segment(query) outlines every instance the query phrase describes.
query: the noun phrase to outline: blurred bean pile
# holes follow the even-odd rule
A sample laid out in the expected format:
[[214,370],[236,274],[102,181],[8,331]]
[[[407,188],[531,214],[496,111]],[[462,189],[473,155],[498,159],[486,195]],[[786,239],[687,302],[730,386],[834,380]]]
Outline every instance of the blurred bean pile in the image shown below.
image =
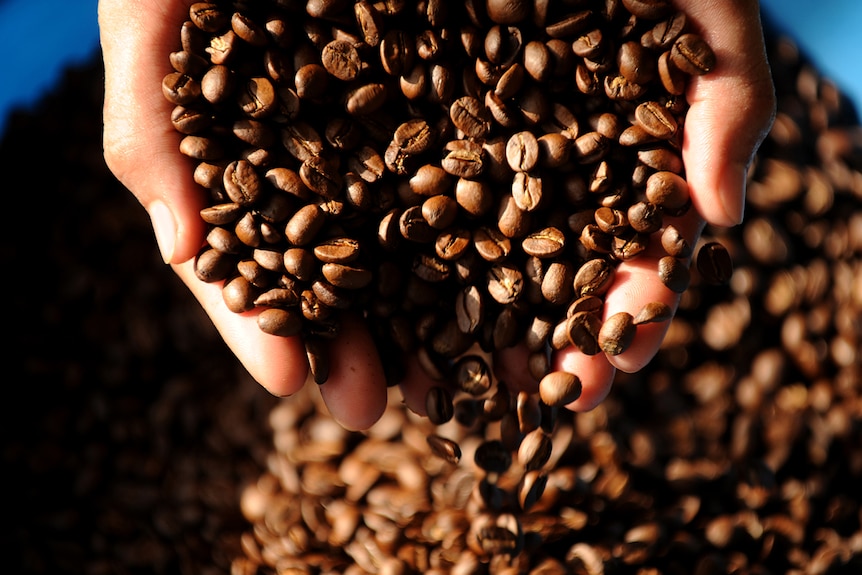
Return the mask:
[[[100,140],[101,72],[98,63],[72,73],[37,110],[15,116],[0,147],[6,167],[41,175],[48,157],[58,177],[31,185],[52,199],[35,212],[31,194],[8,194],[17,215],[38,213],[40,226],[6,226],[2,253],[19,281],[5,282],[13,329],[8,357],[3,464],[7,480],[10,570],[16,573],[637,573],[859,573],[862,569],[862,185],[862,134],[857,116],[841,95],[786,39],[769,44],[779,103],[779,116],[752,169],[745,224],[729,231],[708,229],[703,240],[717,239],[730,249],[736,269],[728,287],[706,285],[693,270],[691,285],[657,359],[639,374],[619,376],[609,399],[593,412],[559,418],[545,477],[534,474],[525,485],[502,476],[495,488],[479,481],[471,450],[480,440],[465,429],[457,438],[464,452],[457,468],[432,455],[425,438],[435,428],[393,404],[369,433],[346,433],[323,414],[313,387],[292,399],[275,400],[250,380],[227,352],[191,297],[159,260],[146,216],[103,166]],[[544,484],[543,494],[534,502],[530,485]]]

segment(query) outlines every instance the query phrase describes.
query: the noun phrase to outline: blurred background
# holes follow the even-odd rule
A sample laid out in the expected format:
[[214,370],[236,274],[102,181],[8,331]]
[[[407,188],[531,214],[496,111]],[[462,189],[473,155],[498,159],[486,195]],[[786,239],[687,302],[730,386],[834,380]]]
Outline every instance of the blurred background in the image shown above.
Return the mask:
[[[98,49],[97,0],[0,0],[0,53],[7,54],[0,83],[0,135],[4,130],[10,109],[32,106],[57,80],[61,71],[70,64],[83,62]],[[858,56],[862,51],[862,37],[857,33],[862,21],[862,3],[857,0],[762,0],[761,5],[766,18],[778,29],[790,35],[824,75],[835,81],[843,92],[855,102],[858,109],[862,101],[862,66]]]

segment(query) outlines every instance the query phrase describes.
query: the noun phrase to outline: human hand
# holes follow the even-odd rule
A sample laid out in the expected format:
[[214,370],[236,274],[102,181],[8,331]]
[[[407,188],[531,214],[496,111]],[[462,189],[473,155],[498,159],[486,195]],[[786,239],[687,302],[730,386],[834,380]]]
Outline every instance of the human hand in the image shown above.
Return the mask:
[[[683,218],[664,219],[676,227],[693,247],[706,223],[726,228],[742,222],[747,172],[755,152],[771,127],[775,110],[775,94],[766,54],[758,2],[754,0],[730,0],[719,2],[704,0],[674,0],[675,7],[685,12],[687,20],[712,48],[716,56],[717,66],[707,75],[691,77],[686,96],[690,107],[686,116],[682,154],[693,208]],[[583,392],[568,408],[578,411],[588,410],[599,404],[610,391],[616,370],[635,372],[643,368],[657,353],[670,323],[666,322],[640,325],[635,339],[627,351],[614,357],[603,354],[588,356],[573,348],[556,353],[555,368],[580,376]],[[648,302],[663,302],[676,312],[680,297],[662,284],[657,273],[658,259],[665,254],[659,249],[618,265],[613,285],[605,297],[604,318],[625,310],[634,316]],[[526,359],[522,350],[506,352],[498,361],[500,373],[523,386],[532,385],[525,371]]]
[[[100,0],[99,5],[99,22],[105,70],[104,153],[107,165],[119,180],[134,194],[150,215],[158,244],[163,257],[198,300],[228,345],[252,376],[271,393],[280,396],[293,394],[306,382],[308,370],[305,349],[298,337],[286,338],[269,335],[260,330],[253,313],[236,314],[227,309],[221,294],[221,284],[205,284],[194,274],[194,258],[203,243],[205,226],[199,211],[206,206],[206,193],[191,178],[194,166],[190,160],[178,152],[180,137],[169,120],[173,105],[166,100],[159,89],[163,77],[170,72],[169,54],[179,48],[179,28],[188,17],[191,0],[155,0],[141,3],[128,0]],[[336,340],[332,351],[338,358],[321,393],[333,417],[349,429],[366,428],[379,418],[385,406],[387,397],[384,376],[376,351],[360,322],[346,318],[342,335]]]

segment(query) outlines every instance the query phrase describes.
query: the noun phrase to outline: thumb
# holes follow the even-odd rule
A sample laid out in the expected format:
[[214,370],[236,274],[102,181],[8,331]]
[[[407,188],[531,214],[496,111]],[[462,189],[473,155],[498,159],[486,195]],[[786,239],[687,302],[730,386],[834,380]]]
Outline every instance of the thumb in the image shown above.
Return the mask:
[[756,151],[771,127],[775,111],[775,97],[771,74],[766,55],[758,4],[752,1],[730,0],[724,2],[681,2],[689,18],[716,54],[716,68],[705,76],[693,77],[686,95],[691,108],[687,112],[682,153],[694,207],[708,223],[720,226],[731,226],[740,223],[743,217],[747,172]]

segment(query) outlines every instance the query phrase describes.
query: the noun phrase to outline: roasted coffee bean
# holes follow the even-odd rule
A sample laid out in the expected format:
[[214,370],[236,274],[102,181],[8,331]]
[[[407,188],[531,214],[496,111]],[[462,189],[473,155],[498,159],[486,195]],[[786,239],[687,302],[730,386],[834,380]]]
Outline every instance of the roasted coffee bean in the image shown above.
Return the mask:
[[187,135],[181,140],[179,148],[180,153],[195,160],[210,161],[217,161],[223,158],[224,154],[224,147],[218,140],[208,137],[192,135]]
[[394,76],[404,76],[412,69],[415,52],[415,40],[409,36],[406,31],[398,29],[391,29],[385,33],[379,44],[380,59],[384,70],[387,74]]
[[457,465],[461,457],[461,450],[457,443],[441,436],[432,434],[426,437],[427,442],[431,450],[431,453],[452,465]]
[[733,273],[733,266],[731,257],[727,249],[724,245],[718,242],[707,242],[701,246],[698,250],[696,261],[697,270],[702,278],[709,283],[718,285],[725,284],[730,281]]
[[255,301],[258,290],[252,285],[243,276],[237,276],[225,282],[222,291],[222,298],[227,308],[234,313],[243,313],[254,309],[256,303]]
[[624,352],[631,345],[636,333],[636,326],[633,321],[633,317],[628,312],[618,312],[605,319],[600,329],[597,340],[600,348],[608,355],[618,355]]
[[260,294],[254,299],[253,304],[257,306],[268,307],[291,307],[300,305],[300,298],[295,289],[281,288],[271,288]]
[[601,258],[595,258],[583,264],[576,273],[574,279],[574,289],[577,297],[588,295],[601,295],[605,293],[612,283],[615,276],[615,268],[610,265],[608,261]]
[[285,229],[285,236],[292,245],[297,246],[303,246],[311,243],[325,223],[326,216],[322,209],[317,204],[309,204],[297,210],[287,223]]
[[283,254],[280,250],[256,248],[252,252],[253,259],[262,267],[267,270],[281,273],[285,271],[283,261]]
[[478,99],[468,96],[464,96],[454,101],[449,108],[449,115],[455,127],[463,132],[465,136],[469,138],[482,139],[486,137],[490,131],[492,119],[488,111]]
[[455,302],[455,311],[457,324],[460,330],[466,334],[475,334],[481,327],[485,318],[485,299],[481,290],[476,286],[467,286],[460,291],[456,297]]
[[448,390],[440,386],[433,386],[428,389],[425,398],[425,406],[428,419],[435,425],[441,425],[451,420],[454,414],[454,407],[452,395]]
[[451,226],[455,221],[458,215],[458,205],[455,199],[447,195],[441,194],[427,198],[422,204],[421,209],[422,215],[431,227],[438,230],[442,230]]
[[[476,217],[481,216],[488,212],[493,205],[493,194],[488,183],[481,180],[472,180],[463,178],[459,178],[455,185],[455,199],[458,205],[468,214]],[[447,180],[449,176],[444,173]]]
[[617,65],[621,75],[629,82],[640,85],[647,84],[652,81],[655,76],[656,70],[656,65],[654,57],[640,42],[632,41],[628,41],[621,45],[617,54]]
[[387,92],[386,85],[381,83],[369,83],[354,88],[348,91],[345,95],[345,110],[350,114],[354,116],[362,116],[371,114],[381,108],[387,100]]
[[693,253],[693,249],[689,242],[684,238],[676,227],[672,225],[668,225],[663,232],[661,238],[661,243],[664,250],[668,255],[677,258],[684,259],[689,257]]
[[655,101],[649,101],[638,105],[635,111],[635,117],[638,124],[649,134],[655,138],[661,140],[666,140],[671,138],[677,133],[678,127],[677,121],[671,112],[666,107]]
[[174,72],[164,77],[162,84],[162,91],[165,98],[170,102],[177,105],[187,105],[192,104],[201,97],[202,91],[200,82],[185,74],[178,72]]
[[671,256],[665,256],[660,259],[658,265],[658,273],[662,283],[672,291],[676,293],[682,293],[687,289],[690,283],[690,274],[688,266],[681,260]]
[[573,297],[576,287],[573,283],[575,272],[571,263],[567,261],[553,261],[546,269],[542,278],[541,285],[541,293],[544,300],[552,304],[559,305],[564,305]]
[[414,259],[412,269],[413,273],[421,279],[430,283],[437,283],[445,281],[451,274],[451,267],[449,263],[432,255],[424,254],[417,254]]
[[512,179],[512,197],[517,207],[525,212],[532,212],[540,208],[545,196],[544,181],[542,177],[523,172],[517,172]]
[[465,355],[456,361],[453,371],[454,373],[454,380],[459,389],[475,397],[481,396],[491,389],[492,385],[492,375],[489,367],[486,361],[480,355]]
[[490,474],[502,474],[509,468],[512,462],[512,457],[509,451],[500,440],[488,440],[480,444],[476,449],[474,457],[474,461],[479,468]]
[[473,239],[473,245],[477,253],[485,260],[489,262],[500,262],[506,260],[512,251],[512,244],[510,240],[498,230],[486,226],[482,226],[475,230],[472,235]]
[[446,155],[441,161],[441,166],[446,173],[454,176],[468,179],[477,177],[483,172],[484,166],[484,151],[480,144],[467,140],[456,140],[448,142],[445,147]]
[[662,302],[651,302],[644,306],[633,319],[633,324],[638,325],[642,324],[667,321],[673,317],[673,310],[666,304]]
[[207,223],[216,226],[226,225],[236,221],[245,210],[238,204],[232,202],[223,204],[216,204],[202,209],[200,212],[202,219]]
[[649,245],[650,236],[643,233],[627,233],[613,238],[611,253],[614,258],[619,261],[628,261],[637,257],[646,251]]
[[693,33],[687,33],[678,37],[673,44],[670,57],[674,65],[680,70],[691,75],[701,75],[709,72],[716,66],[716,60],[714,52],[701,36]]
[[550,436],[543,429],[539,428],[526,434],[523,439],[520,445],[517,456],[520,463],[527,472],[541,469],[548,461],[551,454],[552,444]]
[[690,200],[689,190],[687,182],[679,175],[675,173],[666,171],[660,171],[651,175],[647,181],[646,192],[646,198],[649,202],[671,211],[679,210],[687,205]]
[[632,229],[639,233],[646,234],[650,234],[656,232],[661,229],[663,221],[662,213],[658,206],[649,202],[638,202],[629,207],[627,213],[627,220]]
[[419,168],[409,181],[410,190],[414,193],[421,196],[433,196],[443,194],[447,192],[451,184],[451,176],[441,167],[430,164],[425,164]]
[[330,200],[335,198],[341,193],[343,186],[343,180],[340,174],[328,160],[320,156],[311,156],[304,161],[300,167],[299,172],[299,176],[307,188],[322,197]]
[[224,188],[227,194],[232,201],[240,205],[246,205],[255,203],[261,198],[263,191],[260,177],[255,168],[250,162],[243,160],[238,160],[227,165],[223,175],[223,182]]
[[434,241],[438,232],[430,225],[423,215],[421,206],[413,206],[403,211],[398,220],[398,225],[402,237],[412,242],[421,243],[429,243]]
[[326,263],[321,266],[321,272],[328,282],[339,288],[350,289],[360,289],[365,287],[373,280],[373,275],[371,271],[365,268],[337,263]]
[[342,40],[333,40],[324,46],[321,55],[321,61],[323,66],[329,74],[342,81],[348,82],[356,79],[362,68],[362,61],[355,47],[346,41]]
[[580,380],[576,375],[562,371],[552,371],[543,377],[539,383],[539,393],[540,397],[545,404],[549,406],[564,406],[576,400],[580,397],[582,389]]
[[257,321],[259,328],[266,333],[273,335],[284,337],[291,337],[299,334],[302,328],[302,321],[301,316],[298,311],[292,309],[276,308],[269,308],[263,310],[258,316]]
[[686,83],[686,77],[684,73],[677,68],[672,59],[670,50],[667,50],[659,56],[657,64],[658,75],[663,88],[670,94],[676,96],[680,96],[684,94]]
[[270,80],[265,77],[255,77],[250,79],[242,85],[238,87],[238,103],[242,111],[249,116],[256,119],[265,118],[272,115],[278,110],[279,104],[277,93],[275,88]]
[[486,274],[487,280],[487,288],[488,292],[495,301],[501,304],[511,304],[518,300],[521,296],[523,289],[523,277],[521,271],[516,267],[510,264],[502,263],[492,265]]
[[561,254],[565,247],[565,235],[560,229],[553,227],[548,227],[528,235],[522,240],[521,245],[524,252],[531,256],[535,256],[541,258],[553,258]]
[[331,360],[327,343],[321,337],[304,337],[304,345],[310,373],[313,381],[319,385],[325,383],[328,379],[331,367]]
[[569,342],[586,355],[595,355],[601,351],[598,342],[598,335],[601,328],[601,321],[595,313],[582,311],[572,314],[565,322],[565,334]]

